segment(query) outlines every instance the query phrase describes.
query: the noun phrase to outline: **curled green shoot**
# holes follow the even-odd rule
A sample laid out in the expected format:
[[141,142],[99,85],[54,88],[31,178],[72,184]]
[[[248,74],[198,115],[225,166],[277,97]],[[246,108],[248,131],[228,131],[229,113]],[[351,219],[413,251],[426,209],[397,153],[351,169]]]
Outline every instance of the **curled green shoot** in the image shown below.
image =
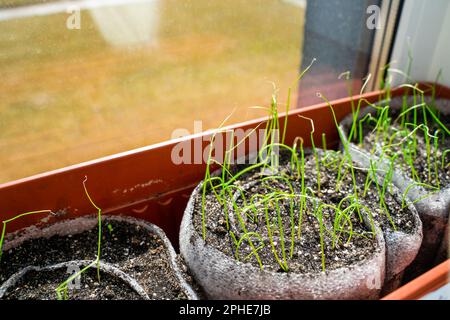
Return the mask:
[[356,202],[358,202],[358,194],[356,178],[354,170],[353,163],[349,148],[349,142],[345,137],[338,123],[335,112],[331,104],[327,98],[322,95],[323,94],[318,93],[318,96],[322,98],[327,104],[331,111],[334,122],[338,132],[338,134],[343,145],[345,155],[345,159],[347,160],[350,170],[352,177],[353,186],[355,198]]
[[[241,210],[236,203],[235,199],[234,201],[234,196],[230,188],[231,187],[226,187],[228,192],[234,208],[234,211],[238,220],[240,228],[241,228],[244,234],[248,234],[249,232],[246,226],[246,224],[241,214]],[[263,269],[263,266],[260,258],[258,252],[259,249],[256,248],[252,241],[250,237],[247,237],[248,242],[251,249],[261,269]],[[239,194],[243,195],[243,191]]]
[[[340,241],[341,234],[345,231],[345,227],[348,226],[348,237],[345,243],[349,243],[353,234],[353,225],[350,216],[346,212],[351,210],[353,205],[357,205],[356,204],[352,204],[352,205],[348,207],[344,210],[336,212],[333,227],[333,233],[332,248],[334,249],[337,243],[341,242]],[[342,223],[342,219],[344,219],[343,221]]]
[[402,208],[408,207],[407,206],[406,200],[408,197],[408,195],[411,189],[416,187],[420,187],[425,188],[433,190],[432,191],[420,197],[413,200],[411,204],[414,204],[423,200],[427,198],[433,194],[435,192],[440,190],[436,187],[425,183],[415,182],[408,185],[408,186],[403,193],[402,198]]
[[205,208],[206,204],[206,194],[208,181],[211,187],[213,187],[211,173],[212,154],[214,147],[214,143],[216,135],[232,115],[234,111],[228,115],[220,125],[218,130],[213,133],[210,139],[208,154],[208,158],[207,158],[205,174],[204,181],[202,188],[202,203],[201,207],[202,221],[202,235],[204,241],[206,238],[206,212]]
[[431,161],[431,145],[430,138],[431,138],[436,141],[438,138],[438,136],[431,135],[429,132],[429,128],[424,124],[416,125],[407,123],[406,126],[413,126],[414,128],[411,132],[411,134],[415,134],[416,131],[420,129],[424,131],[424,135],[426,150],[427,174],[427,178],[428,182],[431,182],[432,178],[432,173],[433,167]]
[[[430,176],[432,168],[431,161],[431,149],[430,138],[435,138],[435,136],[430,134],[428,127],[423,124],[415,125],[411,123],[405,123],[405,128],[412,126],[413,130],[409,131],[405,131],[405,135],[399,142],[382,146],[383,154],[387,151],[394,147],[403,147],[406,142],[407,147],[411,143],[407,141],[411,139],[411,138],[416,132],[418,130],[424,130],[424,135],[429,138],[425,139],[427,156],[428,172],[428,176]],[[416,170],[414,164],[413,160],[414,158],[413,154],[409,151],[402,149],[404,154],[405,161],[411,169],[411,174],[413,178],[416,182],[421,182]]]
[[96,266],[97,272],[97,278],[100,283],[100,262],[101,250],[102,228],[102,220],[101,222],[102,209],[95,204],[90,195],[86,187],[87,177],[84,178],[83,185],[84,191],[89,201],[97,211],[98,228],[97,247],[97,252],[96,259],[79,271],[72,275],[62,283],[55,289],[57,296],[58,300],[64,300],[68,299],[68,285],[75,279],[81,276],[85,272],[92,267]]
[[95,204],[90,195],[86,186],[87,178],[86,176],[83,182],[83,187],[86,195],[89,201],[97,211],[98,229],[97,250],[97,256],[96,260],[97,266],[97,276],[99,282],[100,280],[100,263],[101,249],[102,229],[102,223],[101,219],[102,213],[102,209]]
[[[300,166],[301,188],[301,193],[300,204],[298,222],[298,232],[297,236],[299,241],[301,238],[301,233],[303,217],[303,213],[306,208],[306,199],[305,178],[305,157],[303,145],[304,142],[302,138],[299,138],[298,143],[299,141],[300,156],[301,160],[300,161]],[[297,139],[294,143],[294,151],[296,151],[297,147]]]
[[[295,227],[294,206],[294,202],[292,198],[290,198],[289,201],[290,225],[291,223],[291,239],[290,254],[290,258],[294,257],[293,256],[295,239]],[[291,183],[287,178],[280,176],[270,176],[262,179],[263,183],[264,182],[268,180],[281,180],[285,182],[288,186],[290,190],[290,194],[294,196],[294,189]],[[281,217],[279,212],[279,208],[278,201],[276,201],[276,206],[278,211],[279,223],[281,223]],[[283,245],[283,251],[284,249],[284,244]],[[283,238],[283,243],[284,243],[284,239]],[[282,231],[279,232],[282,233]]]
[[[269,213],[269,209],[267,205],[266,205],[264,209],[265,210],[266,226],[271,247],[273,253],[276,260],[282,269],[286,272],[289,270],[285,258],[282,262],[277,252],[274,241],[273,236],[270,220]],[[285,257],[285,253],[283,249],[284,259]]]
[[387,134],[387,130],[386,130],[389,125],[388,116],[389,110],[389,106],[385,106],[387,107],[382,108],[378,117],[377,124],[375,128],[374,127],[375,133],[375,140],[371,153],[374,154],[376,150],[377,145],[379,144],[380,138],[383,142],[384,141]]
[[283,223],[281,215],[281,210],[279,204],[279,200],[275,198],[274,204],[275,202],[275,209],[277,214],[277,218],[279,234],[282,256],[285,267],[284,271],[288,271],[289,269],[287,265],[287,260],[285,247],[285,243],[284,232]]
[[310,122],[311,126],[310,136],[311,144],[312,151],[315,159],[316,166],[317,180],[317,185],[318,191],[320,194],[320,189],[321,185],[320,180],[320,167],[319,158],[316,147],[315,148],[314,137],[315,128],[314,125],[314,121],[310,118],[300,115],[297,116],[299,117],[307,120]]
[[244,240],[248,240],[252,237],[256,237],[259,242],[261,243],[257,248],[253,247],[251,247],[252,252],[244,258],[247,260],[253,255],[256,257],[258,255],[258,251],[264,247],[265,245],[263,240],[260,234],[256,232],[249,232],[244,234],[243,234],[237,242],[236,244],[235,257],[238,262],[240,260],[239,253],[239,249],[242,244]]
[[[245,174],[251,171],[266,165],[268,164],[268,157],[262,157],[261,160],[254,164],[245,168],[234,175],[229,179],[225,182],[223,184],[224,186],[230,184],[234,182],[240,177]],[[265,149],[273,150],[274,147],[278,147],[284,148],[291,152],[291,155],[295,153],[293,149],[290,147],[286,145],[279,143],[272,143],[262,147],[261,150],[263,153],[267,150]],[[294,164],[297,166],[299,165],[297,156],[295,155],[293,158],[296,163]],[[271,171],[269,172],[273,173],[275,172]]]
[[363,124],[365,123],[369,123],[374,122],[376,126],[376,124],[377,122],[375,117],[374,117],[369,113],[368,112],[358,123],[359,130],[358,141],[359,145],[362,145],[363,143]]
[[[356,109],[355,108],[353,99],[351,100],[352,112],[353,121],[348,135],[348,139],[351,141],[359,135],[363,134],[362,133],[358,133],[358,128],[356,125],[358,121],[359,116],[362,102],[364,102],[369,105],[374,105],[367,100],[367,99],[362,98],[357,101],[359,102],[358,103]],[[371,75],[369,74],[367,78],[365,80],[361,88],[360,93],[361,94],[363,93],[369,81],[370,81]]]
[[394,155],[390,162],[389,168],[385,175],[383,183],[381,188],[375,173],[378,170],[374,166],[373,162],[371,162],[371,167],[370,169],[373,174],[372,176],[379,196],[379,205],[382,211],[385,214],[394,230],[394,231],[398,230],[391,216],[386,204],[385,199],[386,192],[389,185],[391,184],[395,161],[396,157]]
[[303,70],[294,82],[288,89],[287,99],[286,106],[286,115],[284,119],[283,132],[281,142],[283,144],[285,143],[285,139],[287,130],[288,120],[288,116],[287,116],[290,109],[291,94],[292,88],[293,87],[297,85],[297,84],[304,76],[309,70],[317,59],[313,58],[309,65]]
[[24,217],[27,216],[39,214],[43,214],[45,213],[54,215],[54,213],[50,210],[40,210],[36,211],[32,211],[23,213],[15,216],[9,219],[2,221],[2,231],[0,239],[0,262],[2,257],[3,251],[3,244],[6,233],[7,224],[16,220]]
[[[376,229],[373,217],[370,210],[365,205],[361,204],[357,198],[353,195],[348,195],[340,201],[336,209],[338,215],[345,214],[349,219],[355,211],[360,221],[363,221],[363,218],[361,212],[363,209],[365,211],[369,219],[370,229],[371,227],[371,232],[375,237]],[[345,209],[341,209],[345,203],[347,205]],[[348,238],[347,242],[350,240]],[[352,232],[350,235],[354,233]]]
[[351,78],[351,72],[349,71],[348,71],[341,73],[338,77],[339,81],[340,79],[344,79],[346,84],[348,96],[350,97],[351,106],[352,110],[352,113],[355,114],[355,104],[353,96],[353,88]]

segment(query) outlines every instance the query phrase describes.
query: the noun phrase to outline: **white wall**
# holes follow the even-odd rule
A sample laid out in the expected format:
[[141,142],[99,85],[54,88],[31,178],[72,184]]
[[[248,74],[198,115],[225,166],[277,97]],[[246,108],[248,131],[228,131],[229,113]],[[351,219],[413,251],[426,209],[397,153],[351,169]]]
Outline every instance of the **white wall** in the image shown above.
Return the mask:
[[[399,25],[398,32],[396,37],[391,60],[393,62],[392,67],[406,71],[408,60],[408,39],[409,39],[413,57],[413,61],[411,73],[411,78],[416,81],[435,81],[437,75],[440,69],[442,69],[442,77],[439,82],[450,87],[450,0],[434,0],[430,1],[416,0],[405,0],[402,14]],[[404,82],[404,78],[393,73],[394,84],[398,84]]]

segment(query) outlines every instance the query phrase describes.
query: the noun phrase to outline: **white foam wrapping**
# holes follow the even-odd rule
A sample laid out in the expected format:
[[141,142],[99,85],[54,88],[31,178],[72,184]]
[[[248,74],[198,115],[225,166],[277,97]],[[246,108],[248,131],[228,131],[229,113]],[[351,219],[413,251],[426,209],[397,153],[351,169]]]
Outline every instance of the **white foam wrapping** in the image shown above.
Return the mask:
[[[419,275],[429,267],[433,262],[442,240],[448,223],[450,208],[450,186],[430,196],[424,197],[430,192],[419,186],[415,186],[410,188],[407,195],[407,199],[410,203],[408,208],[412,202],[422,222],[422,241],[418,252],[412,260],[413,253],[413,249],[416,245],[412,243],[413,239],[406,241],[404,237],[386,237],[389,246],[388,269],[388,274],[395,274],[392,270],[399,270],[403,266],[408,266],[407,261],[411,260],[410,272],[412,277]],[[387,160],[383,161],[349,141],[349,151],[354,161],[366,168],[370,168],[370,162],[376,163],[381,170],[377,171],[378,175],[383,178],[390,165]],[[402,195],[413,182],[409,177],[400,170],[394,169],[392,177],[392,183],[398,190],[398,194]],[[346,135],[353,122],[353,117],[349,114],[340,124],[340,129],[345,139],[348,140]],[[366,107],[360,111],[359,120],[369,113],[376,112],[374,108]],[[441,113],[448,116],[450,109],[440,108]],[[447,250],[447,244],[445,243],[441,250]],[[391,106],[392,109],[397,109],[401,106]],[[422,200],[418,201],[415,200],[422,198]],[[420,237],[416,237],[417,241]],[[392,238],[392,242],[388,239]],[[396,256],[400,253],[400,257]]]
[[250,264],[238,261],[226,255],[217,249],[205,243],[201,236],[196,231],[193,224],[194,204],[201,187],[201,183],[191,195],[181,223],[180,236],[180,251],[187,264],[197,281],[203,288],[208,298],[217,299],[375,299],[379,297],[381,288],[385,275],[385,245],[382,233],[377,231],[376,239],[379,250],[365,260],[349,267],[312,274],[288,273],[281,273],[265,271]]

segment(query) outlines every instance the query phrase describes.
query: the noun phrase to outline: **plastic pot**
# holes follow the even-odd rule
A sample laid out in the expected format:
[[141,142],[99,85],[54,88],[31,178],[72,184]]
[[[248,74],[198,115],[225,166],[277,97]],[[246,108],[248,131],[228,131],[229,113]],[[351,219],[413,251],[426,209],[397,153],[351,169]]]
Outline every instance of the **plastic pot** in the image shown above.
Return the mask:
[[[191,192],[204,176],[205,164],[187,163],[179,165],[171,161],[172,150],[178,143],[185,143],[190,146],[192,156],[197,145],[204,147],[210,143],[212,133],[208,131],[203,133],[172,140],[78,164],[0,185],[0,205],[3,219],[9,219],[21,213],[39,209],[50,209],[59,215],[43,222],[40,216],[30,215],[14,221],[8,225],[8,232],[55,222],[61,219],[70,219],[93,214],[92,205],[87,201],[81,183],[87,175],[89,179],[89,191],[95,198],[105,215],[125,214],[154,223],[164,230],[174,245],[178,245],[179,227]],[[323,103],[317,105],[296,109],[291,109],[287,115],[279,113],[280,127],[288,120],[288,125],[285,142],[290,145],[298,135],[305,138],[305,148],[309,143],[310,126],[308,121],[297,116],[302,115],[315,120],[315,142],[319,146],[322,133],[326,133],[327,143],[330,147],[337,145],[339,138],[335,129],[334,120],[327,104]],[[380,96],[384,95],[384,91],[376,91],[332,101],[338,122],[352,111],[352,101],[365,99],[372,103],[378,101]],[[231,130],[252,130],[261,125],[265,118],[260,118],[226,127]],[[437,97],[450,97],[450,89],[437,84]],[[391,92],[392,96],[404,95],[405,88],[394,88]],[[425,89],[430,86],[422,83],[421,88]],[[218,133],[225,140],[224,134]]]
[[[4,244],[4,251],[21,245],[24,241],[40,238],[49,238],[56,235],[61,236],[74,235],[97,227],[97,217],[82,217],[55,223],[44,228],[30,227],[15,233],[8,237]],[[156,235],[162,242],[168,257],[169,267],[172,271],[182,291],[188,299],[198,300],[197,294],[192,288],[187,281],[185,275],[181,270],[177,262],[177,256],[170,242],[162,230],[158,227],[148,222],[131,217],[121,216],[110,216],[101,218],[103,222],[114,221],[137,225],[145,229],[151,234]],[[126,280],[132,279],[138,285],[145,289],[145,284],[136,280],[134,272],[132,268],[128,268]],[[125,266],[120,263],[109,264],[103,263],[105,270],[116,268],[125,274],[121,268]],[[47,270],[44,268],[51,268],[62,267],[57,262],[55,266],[29,266],[30,270]],[[145,264],[138,262],[140,266],[145,268]],[[20,272],[15,277],[23,276]],[[131,261],[131,265],[136,262]],[[24,268],[25,272],[29,269]],[[144,293],[148,295],[149,291]],[[63,261],[60,263],[68,263]]]
[[385,243],[381,232],[377,232],[377,242],[379,250],[365,260],[355,264],[350,267],[336,269],[326,272],[306,274],[270,272],[256,267],[248,263],[244,263],[226,255],[217,249],[205,243],[202,237],[195,229],[193,219],[195,201],[202,189],[200,183],[191,195],[182,220],[180,232],[180,251],[194,277],[201,286],[208,298],[215,299],[375,299],[379,296],[385,273]]
[[[436,291],[445,286],[449,287],[450,275],[450,258],[432,269],[383,298],[383,300],[400,300],[423,299],[433,299],[437,298]],[[446,288],[446,293],[448,299],[448,288]]]
[[[414,225],[415,226],[411,233],[407,233],[402,231],[389,229],[383,231],[386,244],[386,273],[385,282],[382,293],[386,294],[396,289],[401,285],[405,271],[410,264],[414,261],[421,247],[423,238],[422,223],[418,213],[411,201],[407,200],[407,209],[413,217]],[[390,191],[390,193],[398,203],[402,203],[402,197],[398,189],[394,185]]]
[[[26,276],[30,271],[47,272],[56,271],[60,269],[67,270],[68,268],[75,267],[80,269],[92,263],[92,261],[84,260],[74,260],[72,261],[64,262],[53,265],[43,267],[35,266],[30,266],[26,267],[14,274],[0,286],[0,299],[3,299],[8,292],[14,290],[18,282]],[[150,299],[142,286],[137,283],[137,281],[118,268],[108,263],[100,262],[99,269],[103,272],[115,278],[118,278],[130,287],[141,299],[146,300]],[[91,268],[97,268],[95,266]]]
[[[432,265],[442,240],[448,222],[450,207],[450,185],[440,191],[426,197],[429,192],[423,188],[418,186],[414,186],[409,189],[407,197],[415,205],[423,226],[423,239],[422,244],[415,260],[408,269],[409,277],[414,277],[422,273]],[[349,141],[349,151],[353,160],[359,163],[366,168],[370,168],[371,161],[377,165],[377,173],[382,179],[389,166],[388,161],[371,154]],[[392,177],[392,182],[399,190],[402,195],[410,185],[414,183],[405,173],[395,168]],[[347,139],[347,133],[352,125],[353,119],[352,115],[348,115],[340,124],[340,129],[343,133],[344,139]],[[376,112],[373,108],[367,107],[360,111],[359,119],[370,113],[374,114]],[[442,108],[441,113],[448,116],[450,110]],[[393,105],[391,108],[396,111],[401,107]],[[419,202],[415,200],[422,198]]]
[[[386,247],[386,267],[385,282],[383,286],[382,294],[386,294],[394,290],[400,286],[403,279],[404,271],[412,262],[416,257],[421,245],[423,237],[422,228],[422,223],[417,211],[413,204],[406,198],[407,205],[406,209],[411,215],[414,226],[413,230],[409,233],[401,231],[395,231],[391,229],[383,230]],[[397,203],[402,203],[402,196],[399,191],[394,185],[388,191],[389,193]],[[323,156],[323,150],[317,149],[318,156]],[[305,154],[311,154],[311,149],[305,150]],[[361,167],[357,161],[357,167]],[[381,227],[378,223],[378,226],[381,231]],[[382,184],[382,180],[377,183]]]
[[[386,247],[386,270],[385,281],[382,293],[386,294],[399,287],[403,279],[404,271],[412,262],[416,257],[422,243],[423,236],[422,227],[422,223],[415,207],[408,199],[406,199],[407,205],[406,209],[411,215],[414,225],[413,230],[409,233],[388,229],[383,231]],[[393,186],[388,191],[389,193],[397,203],[402,203],[402,196],[397,187]],[[320,149],[317,149],[317,153],[320,155],[324,152]],[[359,163],[355,161],[358,167],[360,167]],[[382,185],[382,180],[377,182]],[[381,230],[381,226],[378,223],[378,225]],[[312,151],[308,150],[309,154]]]

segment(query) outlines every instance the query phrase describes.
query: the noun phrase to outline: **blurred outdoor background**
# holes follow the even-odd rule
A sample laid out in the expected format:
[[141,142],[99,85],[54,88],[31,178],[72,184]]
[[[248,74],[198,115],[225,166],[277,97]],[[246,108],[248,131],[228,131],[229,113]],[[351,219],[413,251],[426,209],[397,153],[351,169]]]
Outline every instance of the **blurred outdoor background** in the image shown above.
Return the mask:
[[248,108],[255,105],[268,105],[273,91],[272,81],[279,89],[280,101],[284,102],[288,88],[297,76],[301,61],[304,20],[304,1],[290,0],[185,0],[111,0],[73,1],[75,5],[80,4],[80,29],[67,28],[67,21],[73,13],[61,9],[57,1],[31,0],[0,0],[0,168],[0,183],[170,139],[174,129],[185,128],[192,132],[194,120],[203,120],[203,130],[216,127],[236,108],[235,112],[229,122],[237,122],[261,116],[263,112]]

